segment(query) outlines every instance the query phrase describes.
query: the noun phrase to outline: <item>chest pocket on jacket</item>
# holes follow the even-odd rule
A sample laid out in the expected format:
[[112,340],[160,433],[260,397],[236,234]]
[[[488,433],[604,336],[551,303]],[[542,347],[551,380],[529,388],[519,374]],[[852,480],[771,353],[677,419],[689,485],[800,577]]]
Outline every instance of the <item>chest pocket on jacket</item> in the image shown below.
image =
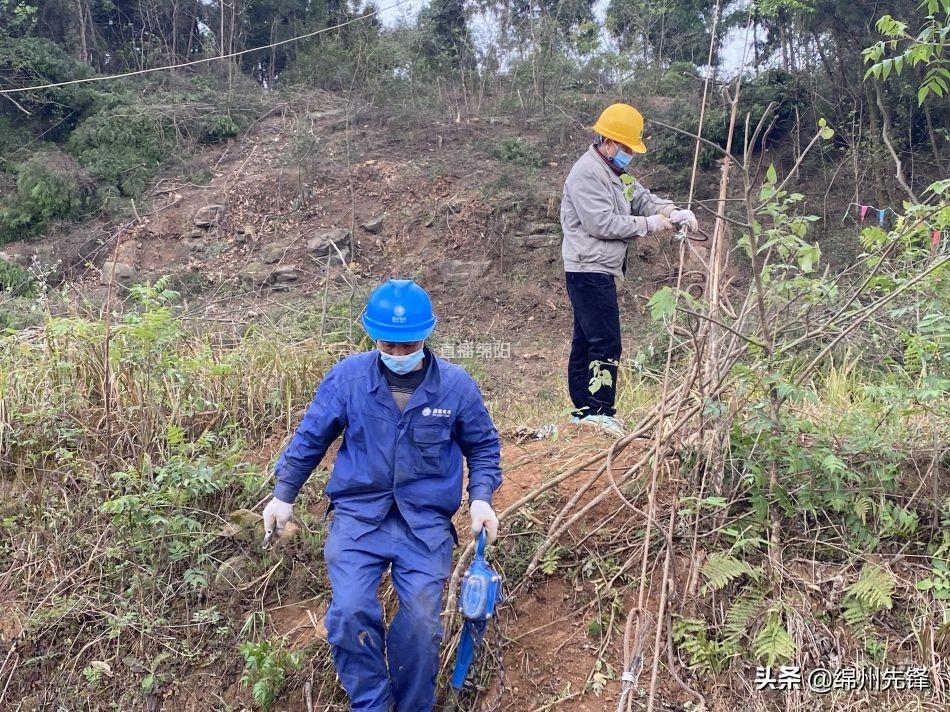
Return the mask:
[[450,429],[445,426],[415,426],[412,430],[413,454],[413,466],[417,474],[435,475],[443,473],[443,451],[450,437]]

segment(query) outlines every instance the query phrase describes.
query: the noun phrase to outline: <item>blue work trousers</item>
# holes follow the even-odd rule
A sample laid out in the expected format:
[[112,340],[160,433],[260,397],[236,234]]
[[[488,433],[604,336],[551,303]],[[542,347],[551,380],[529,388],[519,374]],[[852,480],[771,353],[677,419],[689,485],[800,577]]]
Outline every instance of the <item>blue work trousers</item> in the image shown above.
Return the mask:
[[[332,522],[324,551],[332,592],[332,599],[325,621],[336,670],[349,697],[352,710],[379,712],[427,712],[433,710],[442,634],[440,622],[443,589],[450,572],[454,542],[450,535],[433,552],[415,535],[394,506],[376,529],[354,537],[351,517],[337,515]],[[398,610],[387,632],[378,593],[382,576],[388,567],[399,602]]]

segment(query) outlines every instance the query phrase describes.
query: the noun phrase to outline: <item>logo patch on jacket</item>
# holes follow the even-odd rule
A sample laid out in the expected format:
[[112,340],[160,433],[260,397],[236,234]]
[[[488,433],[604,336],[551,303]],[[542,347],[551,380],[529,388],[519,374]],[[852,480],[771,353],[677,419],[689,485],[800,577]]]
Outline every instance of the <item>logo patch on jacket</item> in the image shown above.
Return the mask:
[[427,417],[431,415],[437,417],[450,417],[452,413],[452,409],[435,408],[431,408],[427,406],[421,411],[423,416]]

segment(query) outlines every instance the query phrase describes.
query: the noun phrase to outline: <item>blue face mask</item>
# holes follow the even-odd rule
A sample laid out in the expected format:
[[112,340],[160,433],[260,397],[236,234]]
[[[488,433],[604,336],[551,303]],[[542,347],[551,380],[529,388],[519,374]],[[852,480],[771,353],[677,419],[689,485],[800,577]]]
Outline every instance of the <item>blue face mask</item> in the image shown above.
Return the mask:
[[627,153],[621,149],[611,158],[611,162],[618,168],[624,170],[630,163],[633,157],[633,153]]
[[418,351],[402,356],[395,356],[380,351],[380,357],[385,366],[395,373],[402,375],[409,373],[424,359],[424,348],[420,348]]

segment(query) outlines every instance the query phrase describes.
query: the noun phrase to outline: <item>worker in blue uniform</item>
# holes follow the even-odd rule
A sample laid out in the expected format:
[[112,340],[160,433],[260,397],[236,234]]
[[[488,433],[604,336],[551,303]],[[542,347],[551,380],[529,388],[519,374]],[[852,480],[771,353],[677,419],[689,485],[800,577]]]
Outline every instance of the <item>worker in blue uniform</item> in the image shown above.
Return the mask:
[[[492,494],[501,483],[500,440],[476,383],[464,369],[435,356],[424,343],[437,323],[428,294],[411,280],[390,280],[372,292],[361,321],[378,348],[344,358],[326,374],[298,429],[275,467],[276,486],[264,512],[265,533],[278,535],[292,516],[292,505],[300,489],[338,435],[343,437],[326,490],[333,514],[324,553],[333,595],[325,620],[334,663],[353,710],[421,712],[434,709],[441,631],[439,616],[457,537],[451,519],[461,504],[464,458],[468,467],[468,500],[473,534],[485,529],[490,543],[497,536],[498,520],[491,506]],[[389,568],[400,607],[387,632],[377,593],[383,574]]]

